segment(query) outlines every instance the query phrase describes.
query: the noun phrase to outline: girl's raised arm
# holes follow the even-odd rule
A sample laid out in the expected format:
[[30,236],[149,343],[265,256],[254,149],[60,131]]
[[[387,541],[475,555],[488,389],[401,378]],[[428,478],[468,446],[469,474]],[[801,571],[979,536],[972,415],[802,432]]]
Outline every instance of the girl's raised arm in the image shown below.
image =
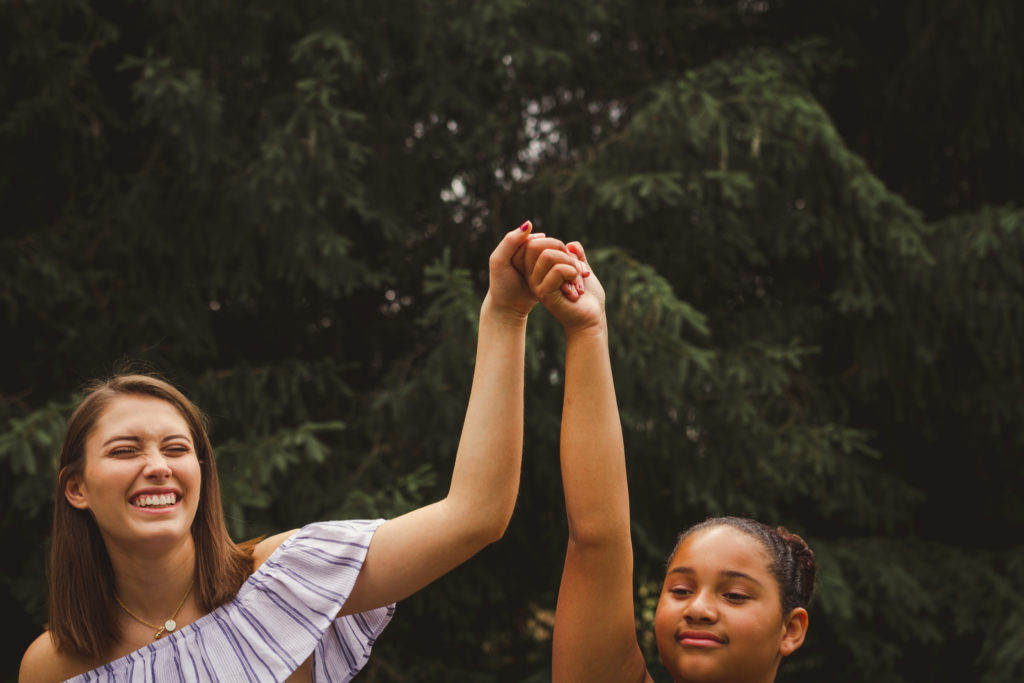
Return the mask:
[[[569,539],[557,603],[553,642],[553,682],[558,683],[590,682],[635,683],[651,680],[636,638],[632,583],[633,560],[623,439],[615,395],[609,353],[604,291],[596,277],[588,276],[585,293],[574,302],[551,284],[565,278],[575,257],[553,248],[537,252],[543,246],[540,240],[529,245],[526,264],[528,277],[543,304],[562,323],[566,334],[566,365],[561,437],[561,468],[569,531]],[[574,242],[568,247],[588,268],[581,245]]]

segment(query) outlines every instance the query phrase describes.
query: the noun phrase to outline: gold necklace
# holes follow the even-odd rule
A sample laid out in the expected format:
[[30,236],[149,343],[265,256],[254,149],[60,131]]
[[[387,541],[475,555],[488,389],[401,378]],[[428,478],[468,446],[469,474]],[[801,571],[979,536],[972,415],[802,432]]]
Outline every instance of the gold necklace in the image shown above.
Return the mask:
[[188,587],[187,591],[178,604],[170,618],[161,626],[154,625],[144,620],[130,610],[121,600],[115,592],[114,595],[115,599],[124,611],[138,622],[151,628],[158,629],[154,635],[154,639],[159,639],[165,632],[173,632],[177,627],[176,621],[174,621],[191,591],[194,583],[194,577]]

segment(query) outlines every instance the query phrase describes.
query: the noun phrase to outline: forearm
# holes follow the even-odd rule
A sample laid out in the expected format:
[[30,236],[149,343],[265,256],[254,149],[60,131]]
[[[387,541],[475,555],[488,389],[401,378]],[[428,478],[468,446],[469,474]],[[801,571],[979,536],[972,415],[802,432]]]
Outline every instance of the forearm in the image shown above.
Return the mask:
[[500,538],[512,514],[519,485],[523,435],[523,396],[526,317],[496,309],[489,295],[482,304],[473,382],[449,491],[444,503],[461,525],[465,524],[469,533],[480,533],[489,540]]
[[523,374],[526,316],[501,315],[487,297],[482,307],[475,372],[467,411],[448,494],[444,499],[385,522],[374,534],[361,574],[342,613],[354,613],[403,599],[476,554],[483,547],[501,537],[512,514],[518,489],[522,448],[523,410]]
[[579,333],[567,331],[566,379],[561,450],[562,477],[569,528],[569,538],[556,610],[552,670],[555,683],[582,681],[607,682],[650,680],[636,639],[632,590],[632,553],[623,440],[612,380],[606,327],[603,323]]
[[609,354],[606,324],[567,335],[565,394],[562,419],[561,448],[562,477],[571,542],[580,547],[613,543],[629,545],[629,506],[622,432],[616,400]]

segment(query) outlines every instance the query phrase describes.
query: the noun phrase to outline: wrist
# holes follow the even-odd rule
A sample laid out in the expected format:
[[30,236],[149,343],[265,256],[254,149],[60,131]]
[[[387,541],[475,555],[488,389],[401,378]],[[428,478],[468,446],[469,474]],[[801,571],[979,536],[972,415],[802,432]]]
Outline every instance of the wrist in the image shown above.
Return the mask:
[[576,326],[564,326],[564,331],[568,342],[576,340],[590,339],[594,338],[607,340],[608,334],[608,326],[606,316],[602,315],[599,320],[591,322],[587,324]]
[[521,328],[525,329],[528,315],[528,311],[523,311],[510,306],[500,304],[495,301],[489,291],[482,302],[480,313],[481,324],[486,320],[491,321],[507,326]]

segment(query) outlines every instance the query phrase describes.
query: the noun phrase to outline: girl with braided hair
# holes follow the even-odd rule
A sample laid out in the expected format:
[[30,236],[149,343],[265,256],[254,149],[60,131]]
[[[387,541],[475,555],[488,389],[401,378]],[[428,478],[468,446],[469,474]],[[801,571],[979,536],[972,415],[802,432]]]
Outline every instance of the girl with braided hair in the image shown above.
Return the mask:
[[[629,506],[623,441],[615,396],[608,347],[608,329],[602,285],[591,273],[582,248],[577,242],[559,250],[539,241],[528,245],[524,267],[527,277],[542,303],[563,325],[566,335],[565,384],[561,439],[561,469],[570,535],[557,603],[553,641],[553,679],[555,683],[639,683],[652,680],[636,637],[634,610]],[[706,681],[748,683],[771,683],[782,659],[802,646],[808,625],[807,605],[814,587],[815,555],[798,535],[748,519],[723,517],[706,520],[684,532],[670,558],[655,618],[656,641],[662,661],[676,683]],[[557,287],[541,286],[551,278],[569,277],[578,258],[587,277],[583,295],[570,297]]]

